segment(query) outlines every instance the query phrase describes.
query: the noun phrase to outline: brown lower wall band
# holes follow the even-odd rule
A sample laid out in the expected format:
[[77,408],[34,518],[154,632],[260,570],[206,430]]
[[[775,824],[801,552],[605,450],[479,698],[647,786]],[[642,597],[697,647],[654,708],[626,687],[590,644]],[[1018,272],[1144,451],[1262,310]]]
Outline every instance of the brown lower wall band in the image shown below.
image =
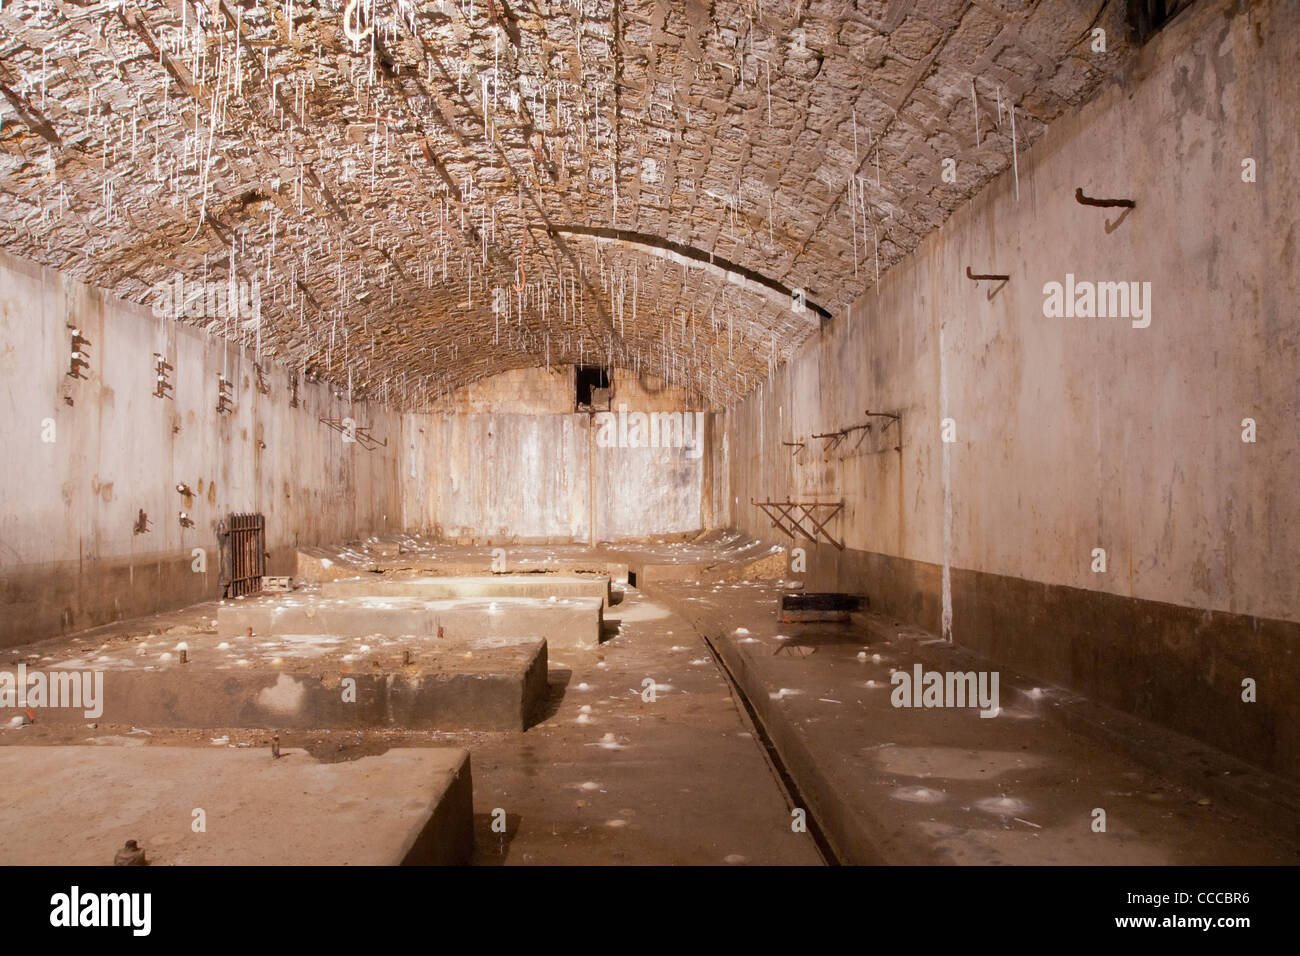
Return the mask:
[[[1300,623],[1199,609],[963,569],[951,570],[954,641],[1001,664],[1195,738],[1273,773],[1300,780]],[[942,567],[876,553],[817,546],[809,548],[806,587],[867,594],[871,610],[940,633],[942,607]],[[1242,701],[1243,679],[1255,679],[1256,703]]]
[[[10,647],[126,619],[179,609],[195,603],[220,598],[218,553],[214,545],[206,546],[207,565],[205,574],[193,571],[193,557],[189,551],[80,562],[59,562],[0,569],[0,647]],[[271,574],[293,574],[295,565],[295,548],[272,548],[266,571]]]

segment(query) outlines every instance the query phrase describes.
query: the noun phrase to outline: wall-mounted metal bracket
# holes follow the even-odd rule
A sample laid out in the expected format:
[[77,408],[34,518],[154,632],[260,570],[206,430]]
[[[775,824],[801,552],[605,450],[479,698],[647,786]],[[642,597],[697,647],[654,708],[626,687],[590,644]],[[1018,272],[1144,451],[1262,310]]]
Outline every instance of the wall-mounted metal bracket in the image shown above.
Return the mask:
[[1010,274],[977,274],[973,273],[971,267],[967,266],[965,271],[967,278],[977,281],[985,280],[1006,282],[1010,279]]
[[783,446],[789,447],[793,447],[792,455],[797,455],[802,449],[806,447],[806,443],[797,441],[795,442],[782,442]]
[[350,418],[330,419],[321,417],[318,420],[332,429],[341,433],[344,437],[344,442],[360,444],[365,450],[370,451],[380,447],[387,447],[387,438],[381,442],[370,433],[369,427],[358,426]]
[[223,373],[219,373],[218,396],[218,402],[216,410],[220,414],[228,414],[234,407],[232,390],[233,388],[231,381],[226,378]]
[[854,447],[860,444],[866,433],[872,428],[869,422],[857,425],[846,427],[830,433],[814,434],[810,437],[829,440],[827,451],[833,450],[847,438],[852,433],[862,431],[863,435],[859,437],[858,443]]
[[1081,187],[1076,188],[1075,198],[1077,202],[1084,205],[1099,207],[1114,207],[1135,208],[1135,201],[1131,199],[1098,199],[1089,197],[1085,195]]
[[[879,434],[883,434],[890,426],[897,423],[901,431],[901,415],[893,413],[875,412],[868,410],[863,413],[869,417],[882,417],[887,419],[886,423],[881,427]],[[900,444],[895,446],[894,450],[901,452],[901,437],[899,438]]]
[[72,332],[70,361],[67,375],[73,378],[84,379],[88,377],[80,372],[83,368],[89,370],[90,366],[87,357],[86,347],[92,344],[89,340],[82,335],[78,326],[68,325]]
[[867,410],[863,413],[869,417],[883,417],[891,420],[882,427],[882,431],[888,428],[890,424],[901,421],[901,416],[895,413],[875,412]]
[[173,370],[173,366],[166,361],[162,353],[153,353],[155,361],[155,385],[154,396],[158,398],[174,398],[170,393],[174,388],[169,379],[168,373]]
[[[825,527],[844,507],[844,502],[799,502],[788,500],[781,502],[771,500],[756,502],[751,497],[751,504],[758,506],[771,521],[773,526],[794,539],[801,536],[815,543],[823,539],[839,550],[844,551],[844,545]],[[804,520],[812,526],[811,531],[804,526]],[[819,513],[824,516],[819,519]]]

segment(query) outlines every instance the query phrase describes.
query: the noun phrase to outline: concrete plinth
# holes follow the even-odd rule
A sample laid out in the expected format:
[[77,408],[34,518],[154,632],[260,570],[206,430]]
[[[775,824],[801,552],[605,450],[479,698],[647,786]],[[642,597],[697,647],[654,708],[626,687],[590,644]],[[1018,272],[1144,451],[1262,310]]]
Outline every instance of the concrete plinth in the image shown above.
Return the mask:
[[359,577],[328,581],[322,585],[321,594],[328,598],[368,596],[387,597],[412,597],[430,600],[465,598],[493,598],[510,597],[539,599],[580,597],[601,599],[603,609],[608,610],[610,595],[610,578],[605,575],[576,576],[540,573],[536,574],[504,574],[463,577],[439,576],[402,576],[369,574]]
[[552,647],[597,646],[600,638],[602,600],[596,597],[544,599],[515,597],[431,600],[403,596],[331,598],[295,594],[291,598],[265,597],[222,605],[218,611],[218,633],[225,638],[246,635],[250,627],[254,635],[327,634],[343,637],[396,636],[438,637],[440,627],[444,637],[503,638],[541,637]]
[[[151,865],[451,865],[468,863],[473,847],[471,770],[468,751],[455,748],[397,749],[347,762],[321,763],[302,750],[284,750],[277,760],[265,749],[130,746],[0,747],[0,776],[24,783],[0,792],[0,865],[112,865],[115,852],[130,838],[138,841]],[[193,830],[201,809],[204,832]]]
[[[139,641],[115,645],[93,660],[74,658],[52,661],[41,669],[62,672],[102,671],[102,713],[87,718],[83,707],[46,707],[35,711],[37,721],[132,724],[143,727],[217,727],[283,729],[363,729],[393,727],[438,730],[524,730],[530,723],[547,695],[547,648],[544,640],[443,638],[351,639],[330,635],[247,636],[224,640],[210,633],[185,634],[185,664],[173,639],[163,644]],[[20,714],[20,709],[0,709],[0,722]]]

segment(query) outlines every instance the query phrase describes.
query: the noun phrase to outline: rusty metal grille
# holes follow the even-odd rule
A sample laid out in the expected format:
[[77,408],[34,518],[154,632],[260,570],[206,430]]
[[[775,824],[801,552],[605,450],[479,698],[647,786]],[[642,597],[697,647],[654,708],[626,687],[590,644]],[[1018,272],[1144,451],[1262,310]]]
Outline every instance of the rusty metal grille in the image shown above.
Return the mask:
[[265,522],[263,514],[232,514],[219,525],[219,537],[221,541],[223,596],[233,598],[261,592],[265,567],[264,559],[265,545]]

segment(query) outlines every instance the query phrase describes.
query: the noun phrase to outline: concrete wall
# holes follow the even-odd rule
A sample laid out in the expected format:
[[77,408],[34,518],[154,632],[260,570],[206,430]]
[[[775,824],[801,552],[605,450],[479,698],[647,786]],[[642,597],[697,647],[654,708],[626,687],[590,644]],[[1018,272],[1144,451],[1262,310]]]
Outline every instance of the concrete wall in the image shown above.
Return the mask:
[[[597,540],[606,541],[699,531],[712,523],[712,460],[704,450],[693,454],[682,448],[605,446],[600,439],[600,418],[573,411],[575,395],[572,367],[549,370],[540,368],[509,372],[461,390],[449,398],[447,412],[405,415],[402,424],[404,526],[409,530],[453,538],[589,541],[594,517]],[[629,412],[693,412],[700,407],[683,393],[624,370],[614,370],[612,408],[616,417],[622,405]]]
[[[810,580],[819,585],[866,589],[876,608],[920,622],[1023,670],[1192,734],[1270,768],[1295,774],[1300,766],[1300,416],[1296,224],[1297,3],[1276,0],[1251,4],[1201,3],[1177,18],[1143,50],[1129,75],[1076,115],[1060,119],[1019,163],[1019,199],[1011,173],[989,186],[777,375],[730,412],[716,467],[728,469],[730,519],[756,535],[771,532],[750,496],[843,499],[845,515],[833,525],[849,549],[816,548]],[[1079,280],[1151,282],[1150,327],[1123,318],[1048,318],[1043,287],[1069,274]],[[808,435],[863,423],[865,409],[901,413],[901,425],[849,439],[833,452]],[[1092,197],[1134,197],[1133,212],[1080,206],[1076,186]],[[1006,285],[965,278],[968,265],[977,273],[1009,273]],[[1242,679],[1258,681],[1258,703],[1241,702]],[[1257,422],[1258,442],[1242,442],[1244,418]],[[1244,157],[1256,163],[1257,182],[1242,182]],[[1094,547],[1106,550],[1106,572],[1094,572]],[[953,419],[955,442],[940,440],[944,418]],[[797,457],[781,441],[809,441]]]
[[[0,647],[218,596],[217,520],[232,512],[261,512],[266,516],[270,573],[292,573],[292,546],[342,540],[400,525],[398,466],[400,423],[397,414],[335,399],[322,384],[299,384],[300,408],[289,408],[288,372],[264,361],[269,395],[258,392],[252,359],[193,328],[159,320],[143,307],[122,302],[54,272],[0,253],[0,397],[5,454],[0,455]],[[317,421],[349,415],[389,444],[370,453]],[[90,340],[88,380],[68,378],[71,323]],[[166,353],[175,400],[154,398],[154,351]],[[222,370],[235,384],[233,413],[217,415],[217,376]],[[192,571],[194,547],[207,551],[207,573]],[[152,522],[146,534],[132,532],[141,508]],[[196,492],[189,502],[175,490],[179,482]],[[182,508],[194,523],[193,529],[180,526]]]

